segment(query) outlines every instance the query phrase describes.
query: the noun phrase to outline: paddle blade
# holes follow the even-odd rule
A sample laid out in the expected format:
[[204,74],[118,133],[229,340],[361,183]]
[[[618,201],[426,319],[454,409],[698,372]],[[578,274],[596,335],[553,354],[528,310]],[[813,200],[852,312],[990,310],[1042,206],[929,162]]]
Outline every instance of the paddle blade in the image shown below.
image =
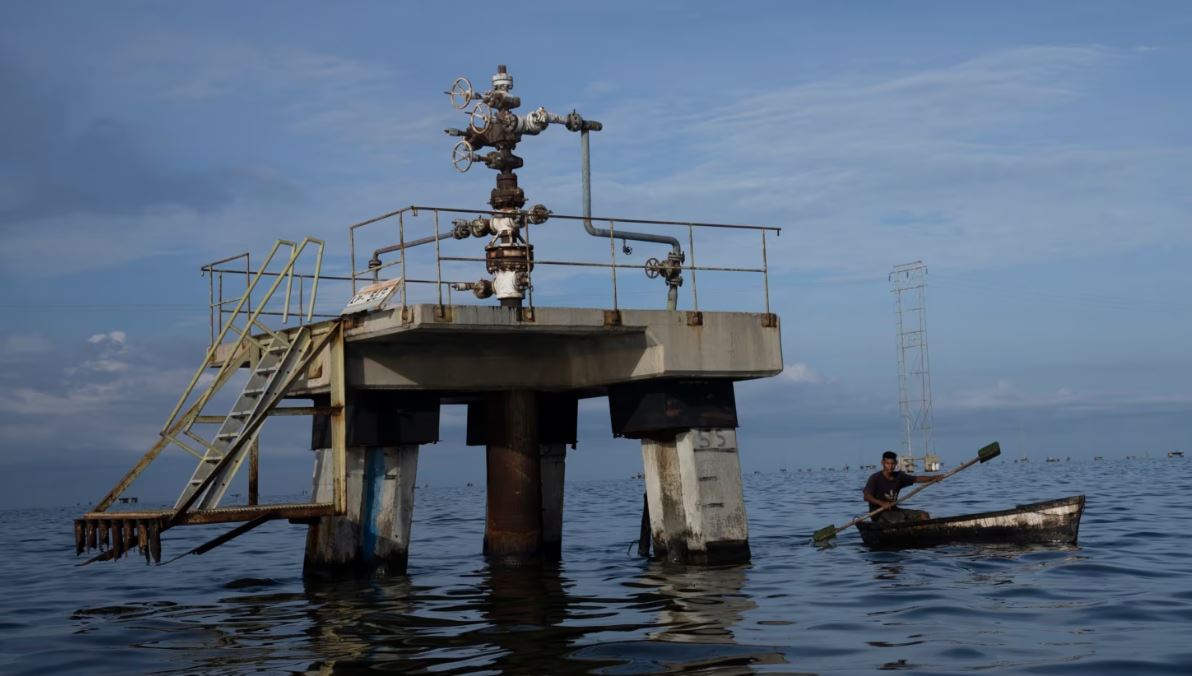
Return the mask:
[[981,463],[983,463],[1000,455],[1001,451],[999,443],[995,441],[980,449],[978,453],[978,457]]
[[835,537],[838,531],[835,526],[830,525],[816,531],[813,535],[813,541],[817,543],[824,542]]

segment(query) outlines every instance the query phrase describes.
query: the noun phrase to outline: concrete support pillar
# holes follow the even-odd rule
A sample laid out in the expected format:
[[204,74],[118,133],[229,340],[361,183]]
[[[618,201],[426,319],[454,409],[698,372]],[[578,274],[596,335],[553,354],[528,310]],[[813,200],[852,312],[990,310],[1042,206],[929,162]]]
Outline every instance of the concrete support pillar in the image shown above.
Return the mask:
[[561,550],[564,498],[564,483],[566,452],[566,445],[561,443],[541,443],[540,447],[541,455],[541,476],[543,557],[548,560],[556,561],[561,559]]
[[[320,518],[310,525],[308,529],[304,567],[304,574],[333,575],[355,568],[360,541],[360,519],[364,466],[364,454],[356,447],[345,454],[345,495],[346,515]],[[333,449],[316,449],[313,481],[312,502],[331,503],[334,497],[335,463]]]
[[494,561],[513,564],[541,560],[543,544],[543,508],[541,474],[541,451],[539,447],[537,394],[531,391],[509,391],[491,395],[486,407],[488,438],[486,446],[487,482],[487,509],[484,553]]
[[645,438],[642,442],[644,474],[652,544],[656,556],[677,563],[685,562],[687,554],[687,530],[677,450],[674,440],[656,440]]
[[414,502],[419,448],[416,444],[392,447],[372,448],[367,450],[367,459],[365,468],[361,528],[361,561],[368,570],[381,574],[402,574],[406,572]]
[[727,428],[697,428],[679,432],[673,441],[642,439],[643,459],[653,542],[657,554],[675,562],[702,564],[740,562],[749,560],[748,531],[735,429]]
[[[305,570],[308,574],[335,574],[350,572],[368,575],[404,574],[407,566],[417,469],[418,445],[403,445],[390,447],[350,448],[347,453],[346,500],[347,512],[344,516],[321,518],[308,530]],[[330,449],[319,449],[317,455],[314,482],[314,501],[329,502],[332,496],[333,462]]]

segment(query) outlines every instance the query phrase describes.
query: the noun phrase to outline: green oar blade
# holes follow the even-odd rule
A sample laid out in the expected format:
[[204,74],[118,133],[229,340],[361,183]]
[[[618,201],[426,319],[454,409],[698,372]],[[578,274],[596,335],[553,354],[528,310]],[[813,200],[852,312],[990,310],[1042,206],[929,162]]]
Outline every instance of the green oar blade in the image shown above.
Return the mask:
[[830,525],[816,531],[813,535],[813,542],[823,542],[834,538],[838,531],[837,527]]
[[995,441],[980,449],[978,453],[978,457],[981,463],[983,463],[998,456],[1001,452],[999,443]]

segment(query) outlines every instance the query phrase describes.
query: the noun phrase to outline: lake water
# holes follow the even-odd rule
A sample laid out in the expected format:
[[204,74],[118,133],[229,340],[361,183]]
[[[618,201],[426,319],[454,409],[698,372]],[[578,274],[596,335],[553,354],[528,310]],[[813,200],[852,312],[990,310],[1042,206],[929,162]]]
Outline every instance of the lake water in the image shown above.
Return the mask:
[[[77,509],[8,511],[1,514],[0,674],[283,673],[352,674],[368,672],[505,673],[849,673],[893,669],[916,673],[1192,673],[1192,552],[1182,531],[1192,494],[1192,460],[1152,459],[1015,464],[1006,457],[967,470],[917,496],[911,504],[943,516],[1083,493],[1089,496],[1077,547],[948,547],[904,552],[869,552],[851,529],[825,549],[808,544],[812,531],[858,514],[865,471],[819,471],[745,476],[753,563],[717,568],[673,567],[635,557],[642,488],[640,480],[568,483],[563,562],[543,570],[490,570],[480,555],[484,510],[483,486],[419,488],[408,577],[382,581],[306,582],[301,575],[305,528],[282,522],[268,525],[207,554],[149,568],[137,557],[76,568],[71,520]],[[175,529],[166,534],[162,552],[167,559],[229,527]]]

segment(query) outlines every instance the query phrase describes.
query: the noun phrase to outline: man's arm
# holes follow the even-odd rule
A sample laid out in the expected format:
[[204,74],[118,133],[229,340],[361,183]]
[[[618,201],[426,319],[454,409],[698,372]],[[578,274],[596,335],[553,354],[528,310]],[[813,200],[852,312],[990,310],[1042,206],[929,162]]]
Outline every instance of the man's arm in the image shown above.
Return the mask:
[[867,485],[863,491],[863,496],[866,502],[870,504],[875,508],[892,506],[894,503],[891,501],[882,500],[871,494],[869,485]]

